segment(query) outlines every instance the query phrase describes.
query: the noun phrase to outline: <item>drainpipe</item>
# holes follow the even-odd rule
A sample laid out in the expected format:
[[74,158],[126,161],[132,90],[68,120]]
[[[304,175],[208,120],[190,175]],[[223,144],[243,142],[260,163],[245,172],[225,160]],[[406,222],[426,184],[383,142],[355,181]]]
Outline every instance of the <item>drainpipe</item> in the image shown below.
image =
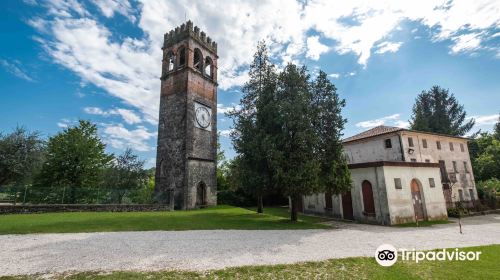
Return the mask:
[[377,172],[378,167],[374,167],[376,182],[377,190],[378,202],[379,208],[382,224],[383,225],[385,225],[384,214],[383,216],[382,209],[382,205],[381,201],[380,190],[378,178],[378,170]]
[[402,138],[400,133],[398,133],[398,136],[400,144],[400,148],[402,157],[402,161],[405,162],[405,156],[404,151]]

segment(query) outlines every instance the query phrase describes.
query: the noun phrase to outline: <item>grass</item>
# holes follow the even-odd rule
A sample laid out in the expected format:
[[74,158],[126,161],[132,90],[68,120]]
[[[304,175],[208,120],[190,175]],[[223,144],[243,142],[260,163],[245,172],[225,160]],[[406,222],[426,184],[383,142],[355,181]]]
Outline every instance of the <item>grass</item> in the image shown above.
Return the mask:
[[[377,264],[374,258],[362,257],[330,260],[319,262],[311,262],[287,265],[259,266],[251,266],[239,267],[202,272],[165,271],[155,272],[115,272],[111,273],[89,272],[75,274],[55,275],[56,279],[78,280],[97,279],[109,280],[118,279],[201,279],[498,279],[500,272],[500,266],[497,265],[500,258],[500,245],[485,246],[464,248],[460,250],[469,251],[481,251],[482,253],[479,261],[423,261],[418,263],[398,260],[396,264],[390,267],[383,267]],[[23,279],[33,279],[42,278],[43,276],[0,277],[4,280]]]
[[420,221],[418,224],[418,226],[417,225],[415,222],[400,224],[394,225],[396,227],[431,227],[429,226],[440,224],[446,224],[453,223],[452,221],[442,220],[439,220],[435,221]]
[[[264,214],[268,214],[271,215],[285,218],[290,219],[290,213],[288,209],[288,207],[264,207]],[[320,223],[325,222],[331,220],[330,218],[308,215],[304,215],[300,212],[298,217],[299,221],[301,221],[311,223]],[[249,208],[249,210],[254,211],[258,209],[254,207],[255,208]]]
[[169,230],[198,230],[221,229],[246,229],[253,230],[262,229],[266,230],[293,229],[312,229],[331,228],[327,225],[317,224],[324,219],[302,216],[298,222],[292,223],[285,216],[282,209],[267,208],[265,214],[259,214],[251,210],[229,206],[217,206],[197,210],[165,212],[72,212],[60,213],[26,214],[0,215],[0,234],[54,233],[85,232],[134,231]]

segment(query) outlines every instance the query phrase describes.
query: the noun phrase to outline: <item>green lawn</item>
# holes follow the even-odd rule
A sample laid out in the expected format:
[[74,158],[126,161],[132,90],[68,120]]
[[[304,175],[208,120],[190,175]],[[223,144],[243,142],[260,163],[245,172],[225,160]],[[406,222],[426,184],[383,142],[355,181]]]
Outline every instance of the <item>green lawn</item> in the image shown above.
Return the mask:
[[196,230],[219,229],[306,229],[329,228],[328,226],[317,223],[324,219],[312,217],[300,216],[299,222],[295,223],[290,222],[285,209],[266,208],[266,214],[259,214],[251,210],[229,206],[219,206],[196,210],[165,212],[79,212],[57,213],[0,215],[0,234],[50,233],[85,232],[126,231],[173,230]]
[[[378,265],[373,258],[351,258],[331,260],[319,262],[312,262],[288,265],[260,266],[251,266],[231,268],[220,270],[214,270],[200,273],[194,272],[171,271],[155,272],[124,272],[102,273],[94,272],[60,275],[53,276],[57,279],[73,280],[96,279],[146,279],[150,280],[159,279],[289,279],[499,279],[500,269],[498,262],[500,258],[500,245],[464,248],[461,250],[481,251],[482,253],[479,261],[425,261],[417,263],[399,260],[393,267],[383,267]],[[36,279],[38,276],[21,276],[3,279]]]

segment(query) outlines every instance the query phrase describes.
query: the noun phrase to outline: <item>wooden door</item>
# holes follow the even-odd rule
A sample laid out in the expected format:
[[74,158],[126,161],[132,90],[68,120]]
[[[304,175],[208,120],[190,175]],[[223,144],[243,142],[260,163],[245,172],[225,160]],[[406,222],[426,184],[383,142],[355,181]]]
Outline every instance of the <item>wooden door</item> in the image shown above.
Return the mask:
[[342,203],[343,215],[343,219],[352,220],[354,220],[353,213],[352,200],[351,191],[348,191],[342,195]]
[[375,216],[375,210],[373,193],[372,184],[368,181],[366,180],[362,182],[363,206],[364,204],[364,215],[369,216]]
[[414,178],[411,182],[411,188],[412,200],[416,219],[419,220],[423,220],[424,218],[424,213],[422,197],[420,188],[418,183]]

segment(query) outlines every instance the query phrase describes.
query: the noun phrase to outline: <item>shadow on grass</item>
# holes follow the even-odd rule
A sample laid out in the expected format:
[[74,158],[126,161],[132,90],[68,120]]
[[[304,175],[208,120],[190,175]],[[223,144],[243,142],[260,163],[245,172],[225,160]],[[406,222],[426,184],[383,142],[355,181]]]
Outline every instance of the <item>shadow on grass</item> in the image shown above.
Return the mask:
[[0,216],[0,234],[48,233],[93,232],[128,231],[141,231],[164,230],[178,231],[183,230],[208,230],[227,229],[250,230],[312,229],[326,229],[331,227],[325,225],[317,224],[313,222],[304,220],[294,223],[289,222],[287,218],[270,214],[259,214],[246,209],[228,206],[219,206],[217,207],[185,211],[163,212],[86,212],[54,213],[23,215],[16,215]]

